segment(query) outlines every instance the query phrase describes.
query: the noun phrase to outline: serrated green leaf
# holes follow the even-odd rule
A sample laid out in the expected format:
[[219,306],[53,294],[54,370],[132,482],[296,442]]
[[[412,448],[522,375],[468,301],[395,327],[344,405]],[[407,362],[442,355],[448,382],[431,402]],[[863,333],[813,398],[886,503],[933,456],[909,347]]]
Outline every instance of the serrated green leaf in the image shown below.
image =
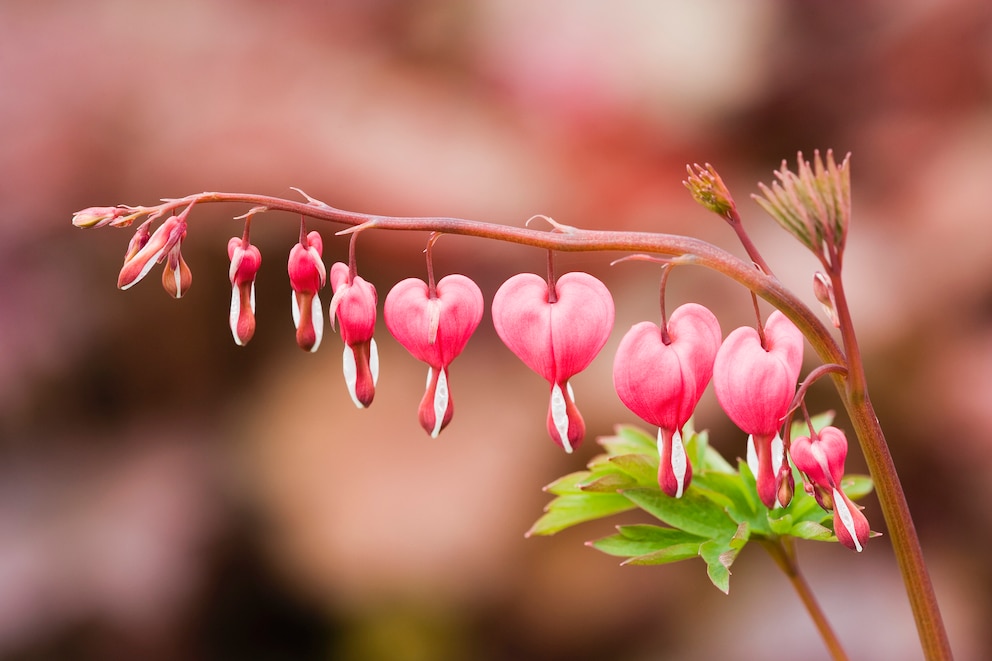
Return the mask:
[[701,543],[697,541],[674,545],[654,552],[630,558],[620,564],[629,565],[644,566],[666,564],[694,558],[698,556]]
[[636,482],[636,486],[657,487],[658,483],[658,458],[642,454],[626,454],[611,457],[610,463],[618,469],[622,471]]
[[789,514],[780,510],[775,510],[776,515],[777,513],[782,515],[777,517],[768,516],[768,522],[773,533],[777,535],[782,535],[789,534],[794,525],[793,517]]
[[804,539],[819,541],[837,541],[833,531],[820,523],[812,521],[804,521],[793,526],[789,533],[791,536]]
[[704,537],[711,538],[734,532],[737,525],[721,507],[691,488],[680,498],[671,498],[657,489],[636,488],[622,491],[622,495],[638,506],[668,525]]
[[844,493],[853,500],[858,500],[866,496],[872,492],[874,488],[874,483],[870,476],[859,474],[850,474],[843,477],[841,481],[841,488]]
[[638,486],[637,481],[633,478],[625,473],[617,471],[592,476],[578,485],[582,492],[589,493],[615,493],[619,490]]
[[657,439],[638,427],[627,425],[619,425],[616,429],[617,435],[599,438],[598,442],[607,452],[610,457],[624,454],[639,454],[657,452]]
[[[715,502],[723,503],[732,519],[739,523],[746,520],[752,528],[767,529],[766,520],[763,509],[759,511],[757,505],[756,494],[748,492],[744,482],[737,472],[730,473],[706,471],[693,475],[693,485],[699,487],[702,493]],[[712,493],[721,494],[727,500],[718,500]]]
[[[597,540],[591,543],[594,548],[610,555],[626,557],[637,557],[649,554],[654,554],[675,547],[695,544],[696,550],[705,539],[677,529],[652,526],[620,526],[617,534]],[[689,557],[695,557],[694,553]]]
[[749,540],[750,536],[750,530],[746,523],[741,523],[732,535],[707,541],[700,546],[699,553],[707,565],[707,574],[713,584],[724,593],[729,593],[730,568],[737,556]]
[[564,476],[558,479],[544,487],[544,491],[558,496],[569,495],[581,495],[583,492],[579,485],[582,482],[589,479],[592,474],[588,471],[579,471]]
[[540,517],[526,534],[526,536],[539,535],[551,535],[574,525],[634,509],[630,500],[618,494],[596,493],[581,493],[577,495],[564,495],[556,498],[547,506],[545,514]]

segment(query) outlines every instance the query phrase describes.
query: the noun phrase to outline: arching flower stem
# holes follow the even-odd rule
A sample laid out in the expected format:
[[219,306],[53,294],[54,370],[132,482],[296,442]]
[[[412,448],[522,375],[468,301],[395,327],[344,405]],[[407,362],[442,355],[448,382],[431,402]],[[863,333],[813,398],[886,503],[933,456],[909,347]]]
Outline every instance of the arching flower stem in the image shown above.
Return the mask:
[[[952,659],[952,655],[920,544],[892,458],[867,392],[863,363],[840,274],[840,254],[835,245],[827,244],[828,253],[822,260],[832,284],[843,348],[837,343],[827,326],[799,298],[768,272],[706,241],[690,237],[658,233],[622,231],[585,230],[561,225],[551,232],[448,217],[390,217],[343,211],[309,197],[303,202],[256,194],[206,192],[166,201],[153,207],[121,207],[106,224],[124,227],[145,216],[156,218],[177,208],[199,203],[239,203],[265,207],[269,210],[303,214],[314,219],[351,225],[339,235],[372,229],[448,233],[513,243],[542,249],[571,252],[608,252],[645,253],[679,258],[679,263],[694,264],[714,270],[741,284],[779,310],[799,328],[823,363],[845,366],[847,374],[831,373],[856,433],[871,474],[910,601],[926,658],[931,661]],[[98,226],[79,219],[78,226]]]

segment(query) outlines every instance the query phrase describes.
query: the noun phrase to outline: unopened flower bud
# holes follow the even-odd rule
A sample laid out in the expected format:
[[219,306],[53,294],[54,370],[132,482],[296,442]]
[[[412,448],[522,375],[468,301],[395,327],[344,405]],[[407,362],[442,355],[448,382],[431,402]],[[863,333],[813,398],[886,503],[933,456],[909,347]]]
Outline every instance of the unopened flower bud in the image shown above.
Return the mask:
[[815,272],[813,282],[813,291],[816,298],[831,321],[834,327],[839,328],[840,322],[836,310],[836,306],[832,284],[827,276],[821,272]]
[[255,279],[261,263],[260,250],[243,237],[232,237],[228,244],[228,253],[231,261],[229,276],[232,287],[232,294],[229,321],[234,340],[239,346],[243,346],[252,338],[255,331]]
[[315,352],[320,344],[323,331],[323,314],[318,292],[326,284],[326,270],[322,261],[322,240],[319,232],[313,231],[302,236],[300,240],[292,249],[287,263],[292,292],[292,310],[298,345],[306,351]]
[[870,528],[866,518],[861,511],[840,488],[848,446],[846,436],[842,430],[828,425],[812,436],[801,436],[793,439],[790,450],[793,461],[807,482],[807,490],[811,490],[823,510],[834,512],[834,531],[840,541],[847,547],[860,552],[870,536]]
[[330,276],[331,285],[334,292],[330,305],[329,314],[333,329],[336,319],[340,324],[341,336],[344,342],[343,371],[350,396],[358,408],[368,407],[373,399],[378,376],[378,351],[373,335],[376,319],[377,293],[373,285],[356,274],[352,279],[349,265],[339,262],[332,265]]
[[123,290],[128,289],[144,278],[156,263],[167,261],[163,277],[163,284],[167,292],[178,299],[191,285],[191,274],[181,255],[181,243],[186,235],[186,223],[183,216],[173,216],[165,220],[150,236],[148,228],[151,221],[144,222],[138,229],[129,244],[125,257],[124,264],[119,274],[118,287]]
[[696,164],[692,166],[687,165],[688,178],[682,182],[690,192],[694,200],[702,206],[731,221],[736,215],[736,205],[728,189],[712,165],[708,163],[703,166]]

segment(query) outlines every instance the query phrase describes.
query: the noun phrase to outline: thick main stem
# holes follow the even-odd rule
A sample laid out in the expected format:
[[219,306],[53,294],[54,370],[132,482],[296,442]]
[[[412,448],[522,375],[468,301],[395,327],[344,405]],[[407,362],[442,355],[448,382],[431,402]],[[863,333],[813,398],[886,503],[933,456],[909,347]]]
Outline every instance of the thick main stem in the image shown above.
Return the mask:
[[863,364],[838,268],[831,275],[836,307],[845,348],[848,354],[848,378],[838,384],[850,419],[858,437],[862,451],[873,480],[908,596],[925,656],[928,661],[949,661],[953,656],[922,549],[901,483],[885,438],[867,392]]
[[762,544],[792,584],[823,640],[834,661],[847,661],[848,657],[840,642],[813,593],[811,588],[800,569],[795,554],[793,538],[780,538],[775,540],[768,539],[762,540]]

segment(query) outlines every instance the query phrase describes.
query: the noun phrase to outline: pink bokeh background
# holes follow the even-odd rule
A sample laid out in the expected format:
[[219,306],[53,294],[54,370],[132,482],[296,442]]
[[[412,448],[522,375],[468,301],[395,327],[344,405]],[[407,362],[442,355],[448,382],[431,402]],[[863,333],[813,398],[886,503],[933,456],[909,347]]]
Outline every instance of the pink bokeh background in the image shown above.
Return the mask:
[[[607,282],[617,302],[617,325],[603,354],[573,384],[591,436],[579,453],[566,457],[545,435],[547,385],[501,346],[488,316],[450,372],[456,418],[436,441],[425,436],[415,417],[426,371],[378,326],[383,375],[371,410],[355,411],[340,374],[340,340],[329,331],[318,354],[306,355],[294,345],[285,259],[298,233],[297,219],[280,213],[259,216],[252,237],[262,250],[256,338],[245,348],[235,347],[228,328],[227,238],[240,233],[239,206],[197,208],[184,249],[194,286],[181,303],[168,299],[153,276],[126,293],[113,287],[130,230],[75,230],[68,221],[76,209],[218,190],[293,196],[292,185],[338,207],[381,214],[458,216],[520,226],[535,213],[575,226],[688,233],[740,252],[728,228],[693,203],[681,184],[687,162],[712,162],[736,195],[752,234],[777,273],[809,301],[815,261],[748,198],[782,161],[817,148],[853,153],[854,217],[844,266],[874,400],[904,480],[958,659],[992,656],[988,503],[992,491],[992,216],[992,4],[978,0],[595,2],[590,0],[242,1],[9,0],[0,5],[0,550],[0,657],[15,659],[570,659],[654,660],[828,658],[800,603],[768,557],[751,547],[736,561],[729,598],[710,586],[700,561],[656,568],[625,568],[581,543],[611,532],[611,524],[590,524],[545,540],[522,537],[548,499],[539,487],[583,466],[615,424],[636,422],[611,389],[611,355],[630,324],[657,317],[657,271],[646,264],[607,265],[617,255],[561,255],[560,270],[587,270]],[[837,545],[802,544],[800,554],[814,588],[854,659],[899,660],[922,658],[891,550],[883,535],[858,557]],[[473,276],[487,299],[514,272],[543,270],[545,255],[531,249],[445,236],[435,247],[436,269]],[[422,233],[363,235],[358,268],[384,295],[395,281],[424,274]],[[693,299],[717,311],[725,332],[750,321],[747,293],[711,273],[684,269],[670,279],[670,306]],[[696,422],[730,458],[743,454],[743,440],[706,392]],[[347,241],[313,223],[324,235],[326,264],[347,258]],[[812,394],[821,409],[839,405],[825,387]],[[876,502],[866,510],[874,529],[885,530]],[[864,470],[855,448],[848,469]]]

